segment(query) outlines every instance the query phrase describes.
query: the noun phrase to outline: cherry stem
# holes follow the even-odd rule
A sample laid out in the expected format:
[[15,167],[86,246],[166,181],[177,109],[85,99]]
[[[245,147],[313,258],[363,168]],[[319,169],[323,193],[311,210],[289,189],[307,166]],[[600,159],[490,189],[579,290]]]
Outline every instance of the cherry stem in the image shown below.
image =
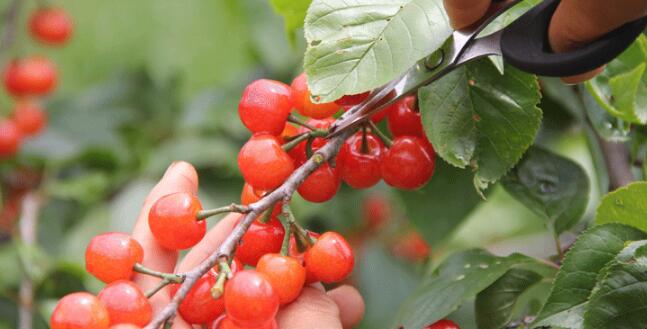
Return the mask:
[[296,222],[296,221],[290,207],[289,203],[289,199],[284,202],[282,208],[282,213],[279,217],[283,226],[284,226],[285,231],[281,249],[281,255],[285,256],[289,256],[289,250],[290,238],[292,234],[292,224]]
[[258,221],[265,224],[271,221],[272,218],[271,218],[275,204],[271,206],[272,207],[264,212],[262,217],[258,219]]
[[240,213],[244,214],[250,211],[249,207],[243,205],[233,204],[230,205],[212,209],[202,210],[198,211],[196,215],[196,220],[199,221],[209,218],[209,217],[225,213],[229,213],[233,212]]
[[302,126],[309,129],[316,132],[317,128],[310,125],[296,116],[294,114],[290,113],[287,119],[288,122],[293,123],[297,125]]
[[163,280],[159,282],[159,284],[150,290],[145,293],[146,298],[150,298],[154,296],[155,294],[168,285],[172,283],[172,282],[166,279],[163,279]]
[[370,150],[369,149],[367,138],[367,126],[365,125],[363,125],[362,130],[362,137],[361,152],[364,154],[368,154]]
[[294,233],[298,251],[302,252],[306,250],[313,245],[317,241],[312,236],[295,221],[291,223],[292,229]]
[[185,276],[181,274],[168,273],[156,271],[146,267],[140,263],[136,263],[133,267],[133,270],[138,273],[152,276],[160,278],[164,280],[169,281],[169,283],[181,283],[185,280]]
[[224,285],[227,279],[230,279],[232,276],[232,272],[230,266],[226,260],[220,260],[219,263],[219,271],[216,282],[210,291],[212,298],[216,299],[220,298],[224,292]]
[[392,140],[381,131],[373,121],[369,120],[367,121],[373,133],[377,135],[384,143],[387,147],[391,147],[392,143]]

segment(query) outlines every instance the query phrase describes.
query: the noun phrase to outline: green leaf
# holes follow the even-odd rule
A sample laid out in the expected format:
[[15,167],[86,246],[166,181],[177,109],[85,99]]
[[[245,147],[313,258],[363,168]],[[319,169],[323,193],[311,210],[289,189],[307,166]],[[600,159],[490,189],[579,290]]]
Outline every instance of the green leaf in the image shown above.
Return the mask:
[[270,0],[271,4],[276,12],[283,16],[285,23],[285,30],[288,38],[293,45],[295,44],[295,34],[297,30],[303,26],[307,10],[312,0]]
[[478,294],[475,301],[476,317],[478,328],[485,329],[493,329],[504,328],[511,322],[514,310],[522,294],[530,289],[535,285],[541,282],[542,276],[535,272],[522,269],[511,269],[505,274],[490,286]]
[[621,223],[635,227],[647,232],[647,202],[645,202],[647,195],[647,182],[635,182],[610,193],[605,196],[598,207],[595,220],[595,224],[616,223]]
[[475,180],[478,186],[484,186],[497,180],[513,167],[532,143],[540,126],[542,113],[537,106],[540,96],[536,77],[507,66],[504,77],[500,75],[492,64],[487,61],[481,60],[456,70],[440,80],[420,90],[419,96],[422,118],[426,133],[439,155],[451,164],[461,168],[471,166],[476,172]]
[[579,90],[584,106],[585,112],[597,134],[606,140],[613,142],[623,142],[629,140],[629,136],[631,125],[623,120],[613,116],[606,111],[599,105],[591,94],[586,88],[580,87]]
[[393,0],[389,1],[367,0],[346,1],[342,0],[314,0],[309,8],[305,22],[305,35],[308,46],[305,54],[304,65],[308,78],[308,83],[313,95],[323,102],[333,101],[345,95],[356,94],[381,86],[404,72],[419,60],[439,48],[451,34],[451,29],[441,0]]
[[545,220],[552,231],[559,234],[573,227],[581,218],[588,204],[590,188],[590,183],[585,171],[576,163],[568,159],[538,147],[532,147],[514,169],[502,179],[502,184],[508,193]]
[[483,250],[478,249],[456,253],[446,260],[435,270],[433,275],[429,278],[404,302],[396,316],[396,323],[391,327],[418,328],[441,319],[457,309],[467,299],[473,297],[478,293],[488,287],[513,267],[535,265],[536,261],[529,257],[519,254],[513,254],[507,257],[497,257]]
[[609,63],[603,73],[586,83],[586,87],[591,93],[602,108],[603,108],[613,116],[629,122],[643,124],[647,123],[647,76],[645,73],[647,58],[647,36],[641,35],[634,44],[613,61]]
[[553,326],[561,328],[578,329],[583,327],[583,316],[589,296],[596,285],[599,272],[625,247],[625,242],[645,239],[647,234],[632,227],[618,224],[608,224],[594,227],[581,234],[566,255],[561,268],[556,277],[551,294],[532,326],[534,328],[545,326]]

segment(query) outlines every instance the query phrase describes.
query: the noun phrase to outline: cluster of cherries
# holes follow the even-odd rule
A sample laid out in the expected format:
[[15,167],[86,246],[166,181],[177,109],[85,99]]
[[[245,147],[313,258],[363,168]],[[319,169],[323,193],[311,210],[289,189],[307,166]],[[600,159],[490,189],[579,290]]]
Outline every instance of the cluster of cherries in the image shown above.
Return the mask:
[[[56,87],[57,81],[57,72],[55,64],[47,58],[39,56],[32,56],[23,58],[14,59],[8,63],[4,70],[4,86],[8,94],[15,99],[16,103],[9,118],[0,118],[0,159],[14,156],[19,150],[24,138],[36,135],[43,129],[47,122],[47,116],[43,109],[34,98],[46,95]],[[73,31],[73,22],[67,13],[60,8],[48,7],[41,7],[32,14],[29,21],[29,30],[32,37],[43,44],[58,46],[65,44],[69,39]]]

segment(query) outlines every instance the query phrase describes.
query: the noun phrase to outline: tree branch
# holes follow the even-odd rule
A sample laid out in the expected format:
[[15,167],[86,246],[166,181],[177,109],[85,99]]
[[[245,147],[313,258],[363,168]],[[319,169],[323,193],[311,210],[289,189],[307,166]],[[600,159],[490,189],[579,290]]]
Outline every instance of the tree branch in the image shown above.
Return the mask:
[[605,140],[596,134],[596,136],[606,167],[609,179],[609,190],[612,191],[618,188],[629,184],[635,180],[631,170],[630,156],[629,151],[623,143],[614,143]]
[[[41,202],[37,192],[31,191],[24,196],[21,207],[21,215],[19,222],[20,237],[24,245],[28,247],[35,245],[36,241],[38,219]],[[19,291],[19,320],[18,329],[31,329],[33,325],[33,282],[28,272],[22,279]]]

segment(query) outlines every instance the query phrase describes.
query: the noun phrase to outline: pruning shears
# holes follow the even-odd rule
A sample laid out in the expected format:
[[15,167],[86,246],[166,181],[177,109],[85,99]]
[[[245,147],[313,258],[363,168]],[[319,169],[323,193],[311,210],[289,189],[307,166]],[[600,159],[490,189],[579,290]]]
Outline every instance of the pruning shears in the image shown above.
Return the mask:
[[464,64],[486,56],[501,56],[505,62],[523,71],[543,76],[572,76],[590,71],[612,60],[628,48],[647,26],[647,16],[624,25],[580,49],[565,53],[552,53],[548,44],[548,25],[561,0],[546,0],[534,7],[505,28],[483,37],[478,36],[492,21],[523,0],[513,0],[501,5],[498,10],[479,23],[467,28],[455,31],[450,39],[438,50],[418,62],[400,77],[372,91],[367,99],[347,111],[330,129],[329,138],[364,122],[369,117],[406,96],[414,93],[421,87],[432,83]]

